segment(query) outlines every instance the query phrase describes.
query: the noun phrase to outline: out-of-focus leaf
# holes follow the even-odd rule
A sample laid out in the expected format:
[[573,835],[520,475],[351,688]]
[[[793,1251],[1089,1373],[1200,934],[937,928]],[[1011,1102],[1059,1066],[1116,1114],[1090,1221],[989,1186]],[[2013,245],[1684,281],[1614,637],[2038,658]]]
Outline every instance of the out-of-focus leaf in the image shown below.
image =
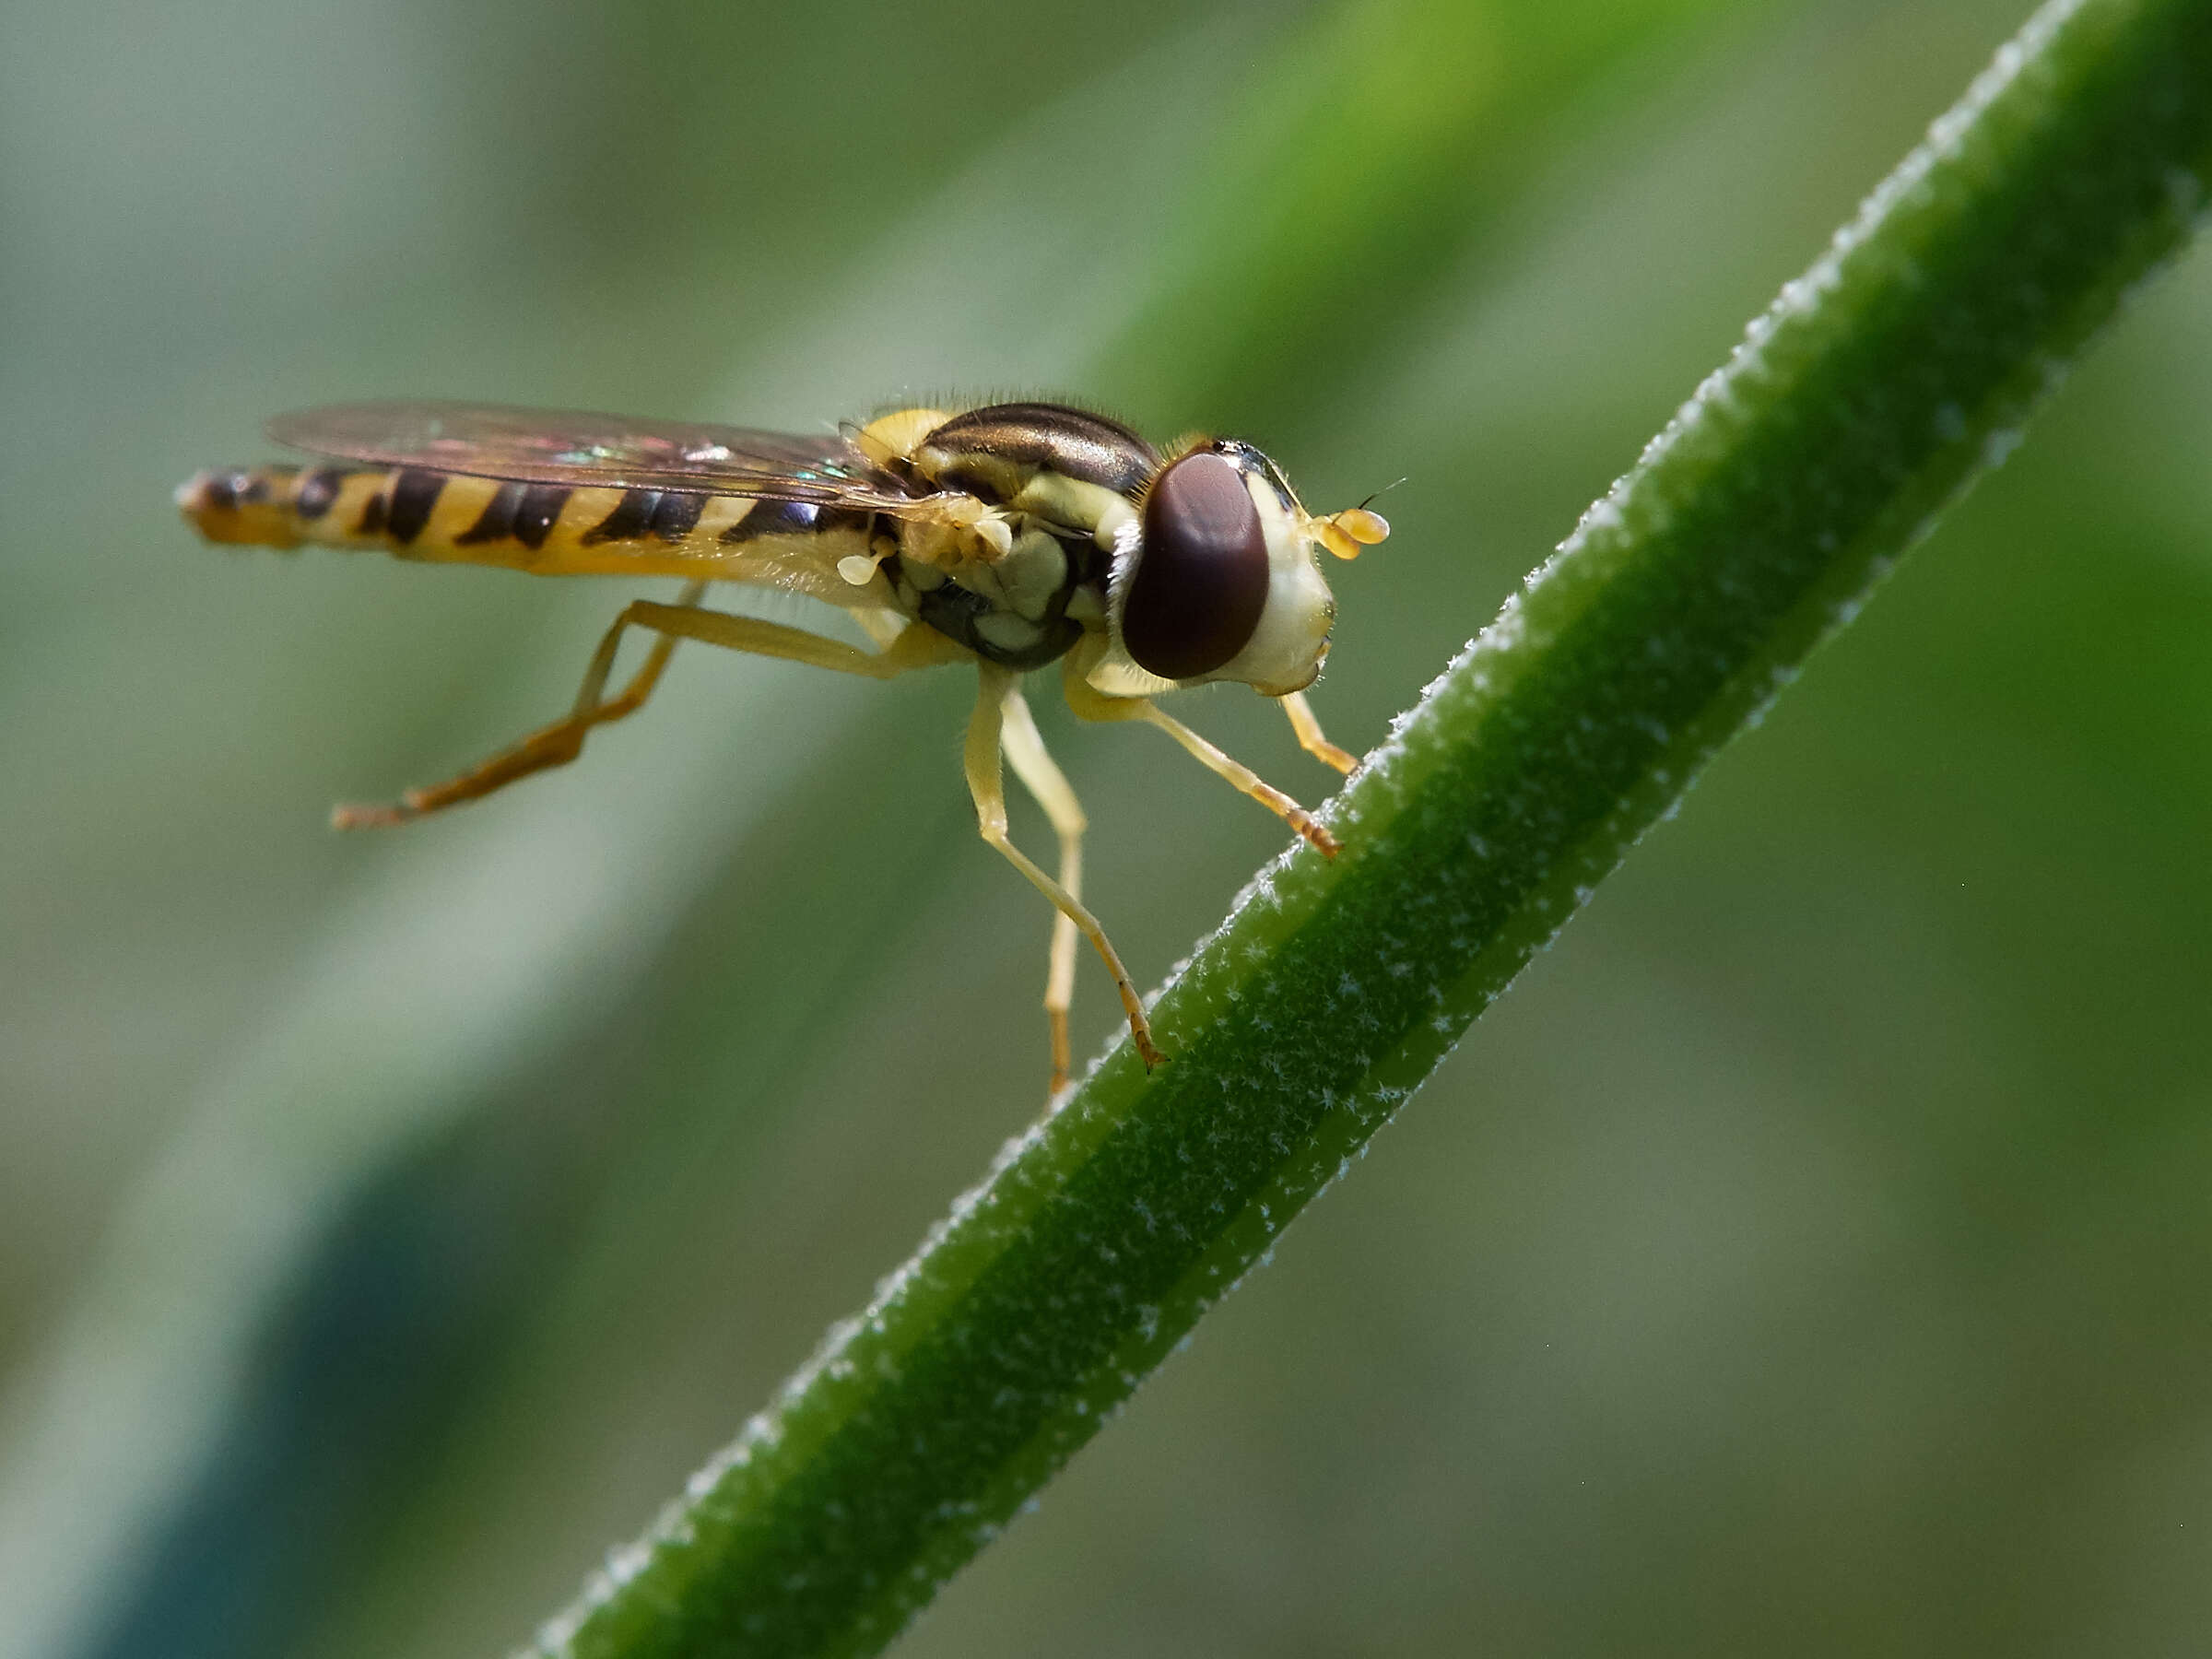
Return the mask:
[[1394,361],[1433,293],[1467,246],[1518,200],[1571,112],[1583,123],[1630,72],[1641,78],[1718,22],[1754,8],[1745,0],[1569,0],[1540,6],[1430,0],[1353,0],[1294,36],[1244,85],[1214,142],[1183,160],[1172,181],[1183,194],[1183,216],[1163,278],[1107,364],[1107,384],[1117,397],[1170,421],[1224,418],[1231,386],[1238,408],[1324,414],[1377,362]]

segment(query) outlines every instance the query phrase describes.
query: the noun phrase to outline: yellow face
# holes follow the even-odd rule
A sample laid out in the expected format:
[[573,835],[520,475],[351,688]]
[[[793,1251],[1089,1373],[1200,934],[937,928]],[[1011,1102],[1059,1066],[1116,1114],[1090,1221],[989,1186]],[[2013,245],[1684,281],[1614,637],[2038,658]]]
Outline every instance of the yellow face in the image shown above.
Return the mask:
[[1247,474],[1243,481],[1260,516],[1268,562],[1266,599],[1251,637],[1241,651],[1208,677],[1247,683],[1265,695],[1279,697],[1306,688],[1318,677],[1335,615],[1335,605],[1316,557],[1319,542],[1294,501],[1286,501],[1265,476]]

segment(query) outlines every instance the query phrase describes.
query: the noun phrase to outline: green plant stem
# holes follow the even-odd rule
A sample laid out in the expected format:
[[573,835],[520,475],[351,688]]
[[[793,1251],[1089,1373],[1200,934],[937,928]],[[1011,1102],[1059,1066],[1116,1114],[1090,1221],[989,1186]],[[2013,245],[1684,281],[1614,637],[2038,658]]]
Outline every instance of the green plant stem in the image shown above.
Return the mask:
[[1330,812],[1343,857],[1292,852],[1265,870],[1156,1003],[1154,1025],[1172,1061],[1148,1077],[1124,1044],[1000,1164],[665,1514],[539,1637],[542,1653],[600,1656],[855,1653],[878,1649],[1053,1474],[1364,1144],[1619,858],[1975,475],[2003,457],[2025,415],[2131,286],[2184,241],[2200,211],[2212,149],[2212,0],[2083,0],[2041,10],[1738,347],[1368,762]]

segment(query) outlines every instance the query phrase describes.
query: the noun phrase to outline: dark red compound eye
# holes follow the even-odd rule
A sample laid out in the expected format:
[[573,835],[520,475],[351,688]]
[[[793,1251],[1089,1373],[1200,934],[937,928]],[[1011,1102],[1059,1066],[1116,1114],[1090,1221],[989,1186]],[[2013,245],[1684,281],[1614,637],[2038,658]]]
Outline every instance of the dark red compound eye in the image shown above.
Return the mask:
[[1187,679],[1214,671],[1231,660],[1250,641],[1265,606],[1270,575],[1265,534],[1257,510],[1236,466],[1218,453],[1201,450],[1170,465],[1156,480],[1144,503],[1141,559],[1129,586],[1122,621],[1123,643],[1136,665],[1166,679]]

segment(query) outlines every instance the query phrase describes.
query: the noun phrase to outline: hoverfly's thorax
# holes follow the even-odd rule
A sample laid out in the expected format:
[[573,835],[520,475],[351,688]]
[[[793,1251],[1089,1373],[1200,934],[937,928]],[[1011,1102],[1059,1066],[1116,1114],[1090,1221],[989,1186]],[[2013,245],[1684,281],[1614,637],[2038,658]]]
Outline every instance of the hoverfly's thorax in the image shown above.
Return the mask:
[[1131,499],[1158,468],[1158,455],[1140,437],[1110,419],[1057,405],[996,404],[945,418],[916,437],[899,461],[920,488],[967,497],[991,523],[971,528],[939,518],[904,525],[900,557],[884,567],[900,604],[917,619],[1001,665],[1024,670],[1064,655],[1088,629],[1103,628],[1110,550],[1135,516]]
[[1137,433],[1104,417],[1051,404],[1018,403],[989,406],[956,415],[930,432],[912,456],[918,472],[936,487],[970,489],[1007,504],[1040,473],[1050,473],[1130,498],[1139,491],[1159,463],[1156,452]]
[[924,624],[960,642],[993,663],[1021,670],[1042,666],[1067,653],[1088,627],[1102,621],[1106,559],[1088,537],[1060,535],[1033,527],[1018,535],[1006,556],[991,562],[968,562],[953,568],[901,554],[887,560],[882,568],[901,607]]

